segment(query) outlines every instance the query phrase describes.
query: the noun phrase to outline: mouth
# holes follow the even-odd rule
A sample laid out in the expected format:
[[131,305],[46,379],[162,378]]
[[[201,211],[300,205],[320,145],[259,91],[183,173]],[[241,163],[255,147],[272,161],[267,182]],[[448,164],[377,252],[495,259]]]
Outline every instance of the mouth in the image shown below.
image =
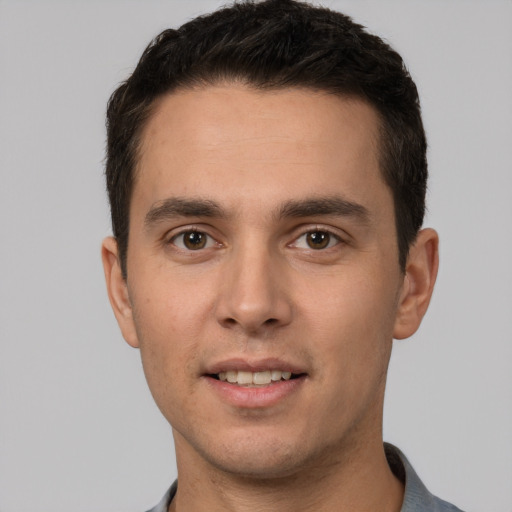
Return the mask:
[[233,358],[213,363],[204,369],[203,377],[208,384],[208,388],[224,403],[238,411],[242,410],[265,411],[280,404],[293,403],[293,396],[298,397],[309,376],[304,367],[275,358],[252,360],[237,358]]
[[214,374],[208,374],[208,377],[237,386],[246,387],[265,387],[283,381],[287,381],[299,378],[306,374],[294,373],[276,369],[272,370],[267,370],[254,372],[242,370],[232,370],[224,371]]

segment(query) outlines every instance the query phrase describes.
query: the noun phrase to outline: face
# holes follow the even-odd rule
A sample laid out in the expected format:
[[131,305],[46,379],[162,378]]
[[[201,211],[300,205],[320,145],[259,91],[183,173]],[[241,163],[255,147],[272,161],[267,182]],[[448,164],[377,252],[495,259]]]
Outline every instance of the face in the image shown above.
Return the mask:
[[392,343],[407,291],[411,289],[399,268],[392,196],[380,175],[378,157],[378,117],[365,102],[297,89],[259,92],[241,86],[227,85],[175,92],[162,99],[145,128],[131,206],[126,282],[119,277],[114,248],[104,250],[111,297],[124,336],[131,345],[140,347],[145,374],[155,400],[174,430],[178,463],[188,461],[239,474],[259,476],[282,475],[328,462],[357,447],[379,440],[385,377]]

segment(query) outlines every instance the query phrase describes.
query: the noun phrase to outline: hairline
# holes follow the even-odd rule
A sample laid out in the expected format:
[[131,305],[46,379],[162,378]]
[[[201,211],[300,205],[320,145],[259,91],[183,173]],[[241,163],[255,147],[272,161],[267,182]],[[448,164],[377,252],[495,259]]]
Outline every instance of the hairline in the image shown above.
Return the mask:
[[313,93],[331,95],[340,99],[361,101],[371,108],[376,115],[377,125],[374,138],[379,170],[383,185],[387,186],[392,195],[396,241],[398,245],[398,253],[400,258],[400,245],[397,213],[397,204],[393,188],[388,181],[386,168],[389,164],[390,150],[386,141],[388,136],[386,132],[389,127],[385,116],[375,104],[362,93],[352,92],[335,91],[327,87],[317,87],[305,84],[295,84],[291,85],[271,83],[267,84],[258,84],[246,77],[226,76],[227,77],[196,80],[192,80],[175,85],[156,95],[142,114],[142,119],[137,130],[134,132],[132,140],[134,145],[130,190],[128,195],[126,242],[124,253],[124,261],[120,262],[126,278],[127,272],[127,263],[131,224],[130,220],[133,195],[141,170],[141,162],[143,157],[145,134],[148,125],[162,103],[168,96],[184,91],[196,91],[203,90],[213,87],[238,85],[257,92],[288,91],[295,91],[300,90]]
[[247,80],[234,77],[214,80],[204,80],[200,82],[179,84],[157,95],[144,112],[143,119],[133,136],[134,148],[134,159],[132,168],[131,185],[129,203],[130,207],[133,193],[141,169],[140,165],[143,157],[145,134],[148,125],[160,106],[169,96],[180,92],[206,90],[207,88],[238,85],[246,88],[250,91],[259,92],[300,91],[329,95],[344,100],[353,100],[362,102],[372,109],[376,115],[377,123],[374,140],[377,153],[377,161],[383,182],[391,189],[387,181],[384,169],[389,151],[386,146],[385,140],[387,136],[386,132],[387,124],[385,117],[377,106],[362,94],[354,92],[331,91],[328,87],[315,87],[301,84],[293,85],[269,84],[260,85]]

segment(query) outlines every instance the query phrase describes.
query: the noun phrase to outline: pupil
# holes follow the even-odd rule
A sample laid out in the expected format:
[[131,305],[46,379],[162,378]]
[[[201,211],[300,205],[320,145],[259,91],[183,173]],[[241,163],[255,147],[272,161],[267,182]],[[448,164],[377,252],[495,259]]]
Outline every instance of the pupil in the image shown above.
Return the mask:
[[325,248],[328,244],[330,240],[330,236],[327,232],[312,232],[307,235],[307,241],[309,246],[314,249],[321,249]]
[[192,249],[200,249],[204,247],[206,242],[206,238],[203,233],[197,232],[190,232],[184,235],[184,243],[187,248]]

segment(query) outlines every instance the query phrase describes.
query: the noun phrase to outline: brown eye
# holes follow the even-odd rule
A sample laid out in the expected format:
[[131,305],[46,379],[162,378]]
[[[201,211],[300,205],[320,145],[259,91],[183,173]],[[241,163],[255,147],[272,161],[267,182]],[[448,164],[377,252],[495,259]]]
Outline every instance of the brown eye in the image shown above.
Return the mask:
[[206,244],[206,237],[203,233],[199,232],[190,232],[184,234],[183,237],[184,245],[189,249],[193,250],[198,249],[202,249]]
[[315,232],[310,232],[306,234],[306,242],[308,246],[312,249],[323,249],[329,246],[331,240],[331,236],[328,232],[322,231],[313,231]]
[[181,249],[188,250],[198,250],[206,248],[212,246],[214,242],[212,238],[204,232],[196,231],[186,231],[177,235],[172,239],[172,243],[177,247]]
[[325,230],[319,229],[305,232],[294,241],[291,246],[297,249],[310,250],[319,250],[329,249],[341,243],[343,241],[337,235]]

